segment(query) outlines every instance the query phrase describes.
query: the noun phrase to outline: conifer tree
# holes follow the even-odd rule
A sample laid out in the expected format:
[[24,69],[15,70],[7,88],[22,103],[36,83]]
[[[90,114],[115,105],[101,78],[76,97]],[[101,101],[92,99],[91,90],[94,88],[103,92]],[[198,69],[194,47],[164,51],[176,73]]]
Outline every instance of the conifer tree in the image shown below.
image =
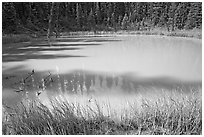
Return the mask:
[[15,32],[17,28],[17,25],[19,25],[18,20],[16,16],[16,11],[13,3],[2,3],[2,31],[4,31],[2,32],[7,31],[7,33]]
[[96,2],[95,7],[96,5],[95,13],[96,19],[96,23],[99,24],[101,23],[101,16],[100,11],[99,2]]
[[128,17],[126,13],[123,18],[122,22],[121,26],[122,24],[122,29],[126,29],[127,27],[127,25]]
[[175,20],[176,16],[175,13],[176,7],[176,3],[174,2],[172,2],[170,6],[169,13],[168,17],[169,15],[168,23],[171,27],[171,31],[174,31],[175,29]]
[[190,10],[187,16],[186,25],[185,24],[185,29],[191,29],[196,27],[200,27],[201,25],[202,20],[201,22],[202,17],[201,8],[201,3],[195,2],[196,3],[191,3],[190,6]]
[[88,17],[87,21],[88,20],[89,27],[93,32],[94,30],[94,34],[96,32],[95,29],[95,24],[96,26],[95,19],[95,18],[92,8],[88,16]]
[[81,28],[81,16],[82,10],[81,12],[81,7],[80,3],[77,3],[76,6],[76,19],[77,27]]

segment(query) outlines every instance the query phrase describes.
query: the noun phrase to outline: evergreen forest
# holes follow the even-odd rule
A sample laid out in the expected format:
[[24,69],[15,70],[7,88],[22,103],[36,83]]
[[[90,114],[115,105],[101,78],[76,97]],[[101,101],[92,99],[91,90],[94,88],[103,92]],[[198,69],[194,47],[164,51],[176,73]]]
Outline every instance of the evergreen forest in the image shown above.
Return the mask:
[[151,29],[158,28],[162,28],[168,31],[183,30],[187,30],[196,28],[201,29],[202,27],[202,2],[2,2],[2,28],[3,34],[10,34],[33,33],[39,35],[46,34],[49,29],[49,33],[54,32],[62,32],[85,31],[109,31],[128,30],[135,31],[146,30],[150,31]]

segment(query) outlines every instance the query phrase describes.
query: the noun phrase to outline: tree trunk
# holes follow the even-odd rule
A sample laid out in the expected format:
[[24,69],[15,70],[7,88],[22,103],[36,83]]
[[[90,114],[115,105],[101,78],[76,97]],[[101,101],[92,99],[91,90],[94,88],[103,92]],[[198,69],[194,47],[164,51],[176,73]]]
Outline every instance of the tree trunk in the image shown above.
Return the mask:
[[55,35],[57,39],[59,35],[59,6],[60,6],[58,2],[57,5],[56,10],[57,8],[56,15],[56,21],[55,25],[56,23],[55,28],[55,32],[56,34]]
[[48,42],[50,45],[51,46],[50,40],[51,30],[52,24],[52,20],[54,8],[54,2],[52,2],[52,4],[50,12],[49,20],[47,34],[47,38]]

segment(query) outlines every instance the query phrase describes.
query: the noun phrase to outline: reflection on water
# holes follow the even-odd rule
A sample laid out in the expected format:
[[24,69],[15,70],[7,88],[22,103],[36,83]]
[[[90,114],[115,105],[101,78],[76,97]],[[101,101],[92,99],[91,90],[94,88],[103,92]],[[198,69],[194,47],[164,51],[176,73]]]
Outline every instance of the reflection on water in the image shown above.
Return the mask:
[[[195,90],[201,88],[201,82],[197,81],[198,82],[186,82],[168,78],[164,77],[165,78],[150,78],[134,77],[130,74],[118,75],[110,75],[101,73],[97,73],[81,71],[74,71],[67,74],[60,74],[52,72],[50,76],[46,74],[37,73],[26,80],[28,81],[24,86],[24,91],[18,93],[14,91],[21,85],[17,84],[15,88],[11,89],[10,87],[15,85],[16,81],[23,78],[16,79],[18,78],[13,78],[13,83],[11,79],[9,83],[3,82],[3,101],[7,104],[15,104],[24,98],[36,99],[37,98],[43,102],[47,102],[49,98],[52,98],[59,95],[64,95],[68,97],[72,97],[73,95],[89,97],[96,96],[112,95],[116,96],[123,95],[128,95],[135,94],[133,95],[145,94],[149,94],[157,90],[166,90],[171,91],[175,90],[178,92],[183,92],[187,93],[195,89]],[[43,82],[45,78],[54,80],[53,81]]]

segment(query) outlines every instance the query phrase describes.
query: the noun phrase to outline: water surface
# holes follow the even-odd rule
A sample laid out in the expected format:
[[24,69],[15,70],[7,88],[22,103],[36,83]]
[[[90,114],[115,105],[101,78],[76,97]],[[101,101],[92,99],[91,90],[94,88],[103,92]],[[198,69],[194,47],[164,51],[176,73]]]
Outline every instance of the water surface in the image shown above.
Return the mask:
[[[52,74],[51,76],[55,81],[46,86],[46,91],[41,96],[42,100],[51,96],[61,93],[75,94],[79,95],[106,94],[114,93],[115,94],[123,93],[128,94],[135,93],[165,89],[169,90],[173,89],[190,91],[195,87],[201,87],[202,75],[202,41],[197,39],[188,38],[184,38],[153,36],[128,36],[90,37],[63,37],[53,41],[52,46],[48,45],[45,41],[41,41],[29,44],[3,45],[3,65],[2,69],[3,73],[3,101],[10,104],[14,104],[26,96],[24,92],[18,93],[13,90],[19,87],[19,84],[14,84],[26,77],[31,70],[35,69],[35,75],[31,78],[31,81],[25,89],[29,92],[28,96],[31,98],[35,98],[38,87],[42,84],[41,79],[46,77],[49,74],[48,71]],[[6,78],[9,76],[15,76],[10,78]]]

